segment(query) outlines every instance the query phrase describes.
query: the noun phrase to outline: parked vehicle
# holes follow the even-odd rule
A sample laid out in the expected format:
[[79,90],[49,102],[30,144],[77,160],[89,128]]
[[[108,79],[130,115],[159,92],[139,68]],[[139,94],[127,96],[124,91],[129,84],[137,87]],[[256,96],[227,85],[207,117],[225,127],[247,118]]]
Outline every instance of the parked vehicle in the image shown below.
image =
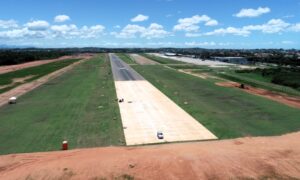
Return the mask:
[[164,137],[163,132],[159,131],[157,133],[157,138],[160,139],[164,139]]

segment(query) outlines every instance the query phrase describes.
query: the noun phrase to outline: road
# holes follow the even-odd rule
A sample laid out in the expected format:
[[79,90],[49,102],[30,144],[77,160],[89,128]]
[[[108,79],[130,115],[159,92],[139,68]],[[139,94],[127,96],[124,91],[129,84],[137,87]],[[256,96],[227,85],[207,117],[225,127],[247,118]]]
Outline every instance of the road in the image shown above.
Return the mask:
[[160,64],[156,62],[145,57],[141,56],[137,54],[131,54],[130,57],[131,55],[131,59],[132,57],[135,61],[136,62],[140,65],[153,65]]
[[[119,103],[120,110],[126,143],[128,145],[133,145],[170,142],[200,140],[217,139],[214,135],[191,116],[183,110],[166,96],[120,59],[112,53],[110,56],[117,95],[119,99],[123,98],[125,102]],[[157,139],[157,131],[162,131],[164,134],[164,140]]]
[[30,82],[23,84],[8,91],[1,94],[0,95],[0,107],[7,104],[8,103],[8,99],[12,97],[19,97],[29,92],[47,82],[50,80],[55,78],[61,75],[66,72],[70,71],[72,69],[76,66],[84,62],[90,58],[88,56],[83,59],[74,63],[63,68],[46,75],[40,78]]

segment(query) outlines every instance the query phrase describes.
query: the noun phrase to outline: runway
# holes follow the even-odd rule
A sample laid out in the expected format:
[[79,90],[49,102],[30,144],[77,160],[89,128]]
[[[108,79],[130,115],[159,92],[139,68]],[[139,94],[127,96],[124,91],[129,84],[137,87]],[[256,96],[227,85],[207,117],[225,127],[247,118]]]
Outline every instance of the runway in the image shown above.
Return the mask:
[[[125,102],[119,103],[120,110],[126,143],[128,145],[134,145],[169,142],[186,141],[200,140],[217,139],[217,137],[167,97],[134,70],[115,55],[113,54],[109,54],[118,98],[123,98]],[[157,138],[157,131],[162,131],[164,135],[164,139],[161,140]]]

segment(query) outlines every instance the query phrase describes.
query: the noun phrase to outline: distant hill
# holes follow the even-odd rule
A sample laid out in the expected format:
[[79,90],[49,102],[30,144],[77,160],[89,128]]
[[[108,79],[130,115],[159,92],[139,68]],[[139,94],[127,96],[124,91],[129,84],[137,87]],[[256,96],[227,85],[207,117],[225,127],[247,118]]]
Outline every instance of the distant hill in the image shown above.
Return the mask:
[[34,48],[31,46],[22,46],[12,45],[0,44],[0,49],[17,49],[30,48]]

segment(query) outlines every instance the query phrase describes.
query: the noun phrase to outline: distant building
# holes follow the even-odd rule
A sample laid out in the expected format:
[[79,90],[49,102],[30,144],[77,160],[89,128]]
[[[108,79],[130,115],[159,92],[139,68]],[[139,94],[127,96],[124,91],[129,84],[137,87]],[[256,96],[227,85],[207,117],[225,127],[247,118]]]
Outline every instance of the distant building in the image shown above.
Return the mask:
[[174,53],[164,53],[165,56],[176,56],[176,54]]
[[255,53],[254,56],[256,57],[263,58],[267,58],[271,56],[273,56],[273,54],[269,53]]
[[249,63],[247,59],[243,57],[213,57],[210,59],[217,61],[229,63],[238,64],[247,64]]

